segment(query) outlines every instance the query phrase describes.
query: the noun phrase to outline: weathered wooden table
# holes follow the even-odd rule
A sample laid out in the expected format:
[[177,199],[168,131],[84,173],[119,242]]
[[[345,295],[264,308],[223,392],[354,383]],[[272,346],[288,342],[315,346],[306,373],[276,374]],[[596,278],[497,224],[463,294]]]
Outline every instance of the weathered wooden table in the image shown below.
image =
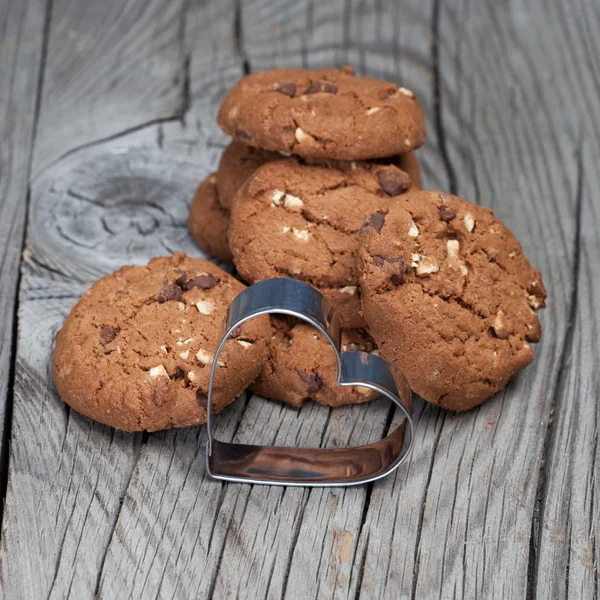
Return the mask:
[[[599,328],[600,296],[600,6],[596,0],[444,0],[362,1],[0,0],[0,408],[3,513],[0,556],[0,581],[5,598],[171,597],[410,598],[597,598],[600,562]],[[385,481],[355,489],[285,489],[221,484],[205,478],[203,428],[132,435],[105,428],[71,411],[56,397],[49,368],[54,336],[72,305],[94,279],[123,265],[179,250],[200,255],[186,228],[187,209],[197,181],[214,168],[226,140],[214,123],[219,100],[243,73],[283,65],[325,66],[349,63],[362,73],[394,80],[415,90],[426,111],[429,139],[420,153],[427,187],[440,187],[492,208],[516,233],[533,263],[542,270],[550,296],[536,362],[491,401],[465,415],[453,414],[416,401],[417,440],[410,462]],[[218,421],[221,438],[283,444],[355,444],[383,433],[393,416],[387,403],[333,410],[310,404],[299,411],[249,396],[238,401]]]

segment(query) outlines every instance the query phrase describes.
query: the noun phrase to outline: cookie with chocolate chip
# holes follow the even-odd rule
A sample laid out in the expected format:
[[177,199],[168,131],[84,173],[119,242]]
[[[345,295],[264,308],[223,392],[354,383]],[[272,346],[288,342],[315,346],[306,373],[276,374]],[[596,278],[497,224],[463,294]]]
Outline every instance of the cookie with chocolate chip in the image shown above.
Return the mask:
[[425,126],[421,107],[413,92],[396,84],[365,77],[357,77],[350,67],[337,70],[328,68],[315,71],[305,69],[285,68],[253,73],[240,80],[222,103],[217,120],[222,130],[245,144],[273,151],[286,152],[305,157],[356,160],[386,157],[403,154],[420,146],[425,141]]
[[274,277],[288,277],[307,282],[317,288],[335,305],[343,327],[352,328],[366,325],[362,312],[358,290],[359,278],[357,259],[359,229],[366,216],[388,206],[392,198],[410,189],[410,177],[395,165],[360,162],[340,164],[340,168],[306,165],[295,159],[268,162],[252,174],[236,196],[232,209],[229,231],[229,242],[237,269],[243,279],[251,283]]
[[238,190],[255,170],[267,162],[284,158],[280,153],[267,151],[244,144],[234,139],[224,150],[220,160],[216,176],[216,184],[221,206],[229,210]]
[[200,247],[207,253],[223,260],[231,260],[232,256],[227,237],[227,232],[229,221],[229,211],[222,206],[219,200],[219,195],[216,184],[216,174],[212,174],[199,184],[191,204],[188,220],[188,226],[194,238]]
[[[223,333],[225,315],[230,302],[245,286],[210,262],[177,253],[170,257],[155,258],[145,266],[128,266],[97,281],[73,308],[57,337],[53,366],[54,379],[60,397],[77,411],[102,423],[127,431],[154,430],[197,425],[205,422],[209,376],[215,352]],[[267,341],[270,337],[269,317],[263,316],[249,321],[240,326],[235,338],[228,340],[218,359],[213,408],[216,413],[233,401],[261,371],[268,356]]]
[[454,410],[466,410],[481,403],[503,387],[517,373],[533,361],[534,355],[529,343],[539,341],[542,331],[537,311],[545,306],[546,292],[539,272],[530,265],[514,235],[490,210],[438,191],[410,192],[392,201],[387,209],[380,210],[366,220],[361,232],[359,256],[361,275],[360,283],[364,313],[371,332],[384,358],[405,375],[414,391],[430,402]]
[[[296,407],[300,407],[309,399],[329,406],[336,406],[370,401],[379,395],[375,392],[365,387],[342,387],[337,383],[338,367],[334,351],[327,339],[311,325],[293,318],[274,316],[271,320],[273,333],[269,345],[270,356],[262,371],[250,388],[253,392],[266,398],[282,401]],[[373,341],[368,332],[362,329],[342,330],[342,351],[378,352]]]

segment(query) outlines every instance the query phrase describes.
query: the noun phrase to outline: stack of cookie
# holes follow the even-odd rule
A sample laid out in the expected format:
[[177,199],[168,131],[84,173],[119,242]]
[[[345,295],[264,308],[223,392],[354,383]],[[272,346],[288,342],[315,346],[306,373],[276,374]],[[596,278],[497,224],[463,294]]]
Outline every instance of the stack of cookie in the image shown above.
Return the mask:
[[[126,267],[96,282],[70,313],[57,339],[53,373],[60,396],[77,410],[104,423],[126,430],[152,430],[205,423],[209,372],[222,334],[222,323],[230,301],[246,286],[271,277],[292,277],[315,286],[335,306],[342,325],[342,349],[379,353],[391,364],[401,390],[407,384],[428,401],[450,409],[465,410],[484,402],[534,359],[529,342],[537,342],[542,334],[537,312],[544,304],[546,294],[539,272],[532,268],[511,232],[489,210],[440,191],[422,191],[419,166],[412,151],[425,141],[425,126],[420,106],[412,91],[383,81],[355,76],[351,69],[279,69],[245,76],[223,101],[217,122],[234,139],[223,154],[218,170],[199,185],[191,206],[189,226],[200,247],[217,258],[234,261],[240,281],[211,263],[176,253],[172,257],[154,259],[145,267]],[[308,399],[332,406],[372,400],[371,390],[338,386],[336,358],[327,341],[311,326],[290,318],[263,316],[244,323],[229,338],[217,364],[214,410],[221,410],[247,387],[263,396],[300,406]]]
[[[219,125],[234,139],[224,152],[217,172],[201,183],[192,204],[189,222],[193,235],[204,250],[224,259],[233,258],[239,275],[247,284],[274,277],[293,277],[315,286],[336,305],[343,327],[343,347],[377,352],[361,308],[357,254],[360,228],[366,217],[390,203],[395,197],[420,188],[420,168],[412,151],[425,140],[424,120],[418,100],[410,90],[379,80],[356,77],[349,67],[339,70],[280,69],[245,76],[225,99],[218,116]],[[251,389],[263,396],[299,406],[308,398],[331,406],[370,400],[374,393],[362,388],[342,388],[336,384],[337,366],[330,345],[309,326],[289,318],[272,318],[273,337],[270,343],[270,359]]]

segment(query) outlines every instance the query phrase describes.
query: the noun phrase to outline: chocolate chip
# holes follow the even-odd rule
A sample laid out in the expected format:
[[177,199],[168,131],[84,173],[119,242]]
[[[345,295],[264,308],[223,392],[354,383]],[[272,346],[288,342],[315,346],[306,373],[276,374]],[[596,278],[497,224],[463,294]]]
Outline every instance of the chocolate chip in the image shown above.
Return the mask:
[[196,400],[199,405],[204,408],[207,408],[208,404],[208,400],[207,395],[206,395],[199,392],[196,395]]
[[439,209],[439,215],[441,220],[445,222],[449,222],[456,218],[456,214],[445,205],[441,205]]
[[249,141],[253,141],[253,136],[244,130],[236,124],[235,127],[235,137],[245,139]]
[[284,82],[282,83],[276,83],[274,87],[274,91],[276,91],[286,95],[290,97],[294,97],[296,92],[296,84],[289,82]]
[[183,293],[180,287],[174,283],[164,283],[158,295],[157,300],[160,303],[164,303],[173,300],[178,301],[182,300]]
[[241,332],[241,328],[240,326],[236,326],[232,331],[230,335],[231,338],[236,338],[240,336]]
[[371,227],[378,233],[380,233],[385,221],[385,215],[378,213],[369,216],[364,225]]
[[186,376],[186,372],[181,367],[177,366],[174,371],[174,379],[182,379]]
[[404,281],[405,265],[403,257],[390,258],[386,258],[376,255],[373,256],[373,261],[376,266],[381,268],[385,268],[386,272],[389,273],[390,279],[395,285],[401,285]]
[[393,167],[380,170],[377,175],[380,186],[388,196],[397,196],[407,191],[411,185],[411,180],[409,175],[400,169]]
[[302,381],[306,384],[308,393],[316,393],[321,389],[322,385],[322,381],[318,374],[314,372],[306,373],[308,372],[302,371],[298,373]]
[[193,272],[185,272],[176,280],[176,284],[184,290],[188,291],[194,288],[199,288],[203,290],[207,290],[216,286],[219,282],[218,278],[210,273],[206,273],[198,275]]
[[105,345],[113,341],[116,338],[118,331],[111,327],[103,327],[100,332],[101,344]]
[[334,85],[327,82],[314,82],[305,90],[304,94],[308,95],[318,93],[324,93],[337,94],[337,87]]

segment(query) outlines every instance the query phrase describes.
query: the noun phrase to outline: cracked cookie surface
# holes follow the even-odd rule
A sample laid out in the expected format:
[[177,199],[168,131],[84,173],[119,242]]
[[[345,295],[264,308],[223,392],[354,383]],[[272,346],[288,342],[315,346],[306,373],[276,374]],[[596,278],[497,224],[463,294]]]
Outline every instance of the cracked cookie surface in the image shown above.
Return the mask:
[[[366,402],[378,397],[377,393],[365,387],[343,387],[337,384],[338,366],[334,352],[328,340],[311,325],[296,319],[277,316],[271,317],[272,337],[268,344],[270,356],[262,371],[250,388],[255,393],[267,398],[281,401],[299,408],[309,399],[328,406],[336,406]],[[378,352],[373,340],[365,330],[361,329],[342,330],[342,351]]]
[[366,325],[362,312],[358,290],[359,278],[357,259],[359,230],[366,216],[389,205],[392,194],[404,193],[411,185],[410,177],[396,166],[362,162],[343,164],[344,169],[305,165],[294,159],[269,162],[256,171],[240,190],[232,208],[229,236],[230,245],[238,271],[244,280],[251,283],[274,277],[288,277],[304,281],[319,289],[336,307],[343,327],[352,328]]
[[541,336],[541,327],[537,311],[545,306],[546,294],[539,271],[532,267],[512,233],[490,210],[438,191],[410,192],[394,200],[388,208],[368,217],[361,231],[359,249],[363,308],[371,332],[383,356],[405,375],[413,390],[429,401],[449,409],[466,410],[481,403],[503,387],[518,372],[534,360],[534,354],[528,342],[538,342]]
[[[210,262],[177,253],[170,257],[152,259],[147,266],[128,266],[97,281],[73,308],[57,337],[53,366],[54,379],[61,398],[77,411],[100,422],[127,431],[154,430],[197,425],[205,422],[209,376],[214,354],[222,335],[226,311],[231,301],[245,286]],[[216,413],[235,399],[260,372],[268,356],[267,341],[270,337],[269,317],[263,316],[245,322],[226,344],[218,359],[213,408]]]
[[222,130],[245,144],[273,151],[288,152],[306,157],[352,160],[368,159],[402,154],[419,147],[425,141],[425,126],[421,107],[413,92],[396,84],[365,77],[356,77],[350,67],[337,70],[327,68],[315,71],[305,69],[283,68],[253,73],[240,80],[222,103],[217,120]]
[[213,173],[199,184],[191,204],[188,220],[188,226],[195,240],[204,251],[223,260],[231,260],[232,256],[227,237],[227,231],[229,223],[229,211],[222,206],[220,202],[216,184],[216,174]]

